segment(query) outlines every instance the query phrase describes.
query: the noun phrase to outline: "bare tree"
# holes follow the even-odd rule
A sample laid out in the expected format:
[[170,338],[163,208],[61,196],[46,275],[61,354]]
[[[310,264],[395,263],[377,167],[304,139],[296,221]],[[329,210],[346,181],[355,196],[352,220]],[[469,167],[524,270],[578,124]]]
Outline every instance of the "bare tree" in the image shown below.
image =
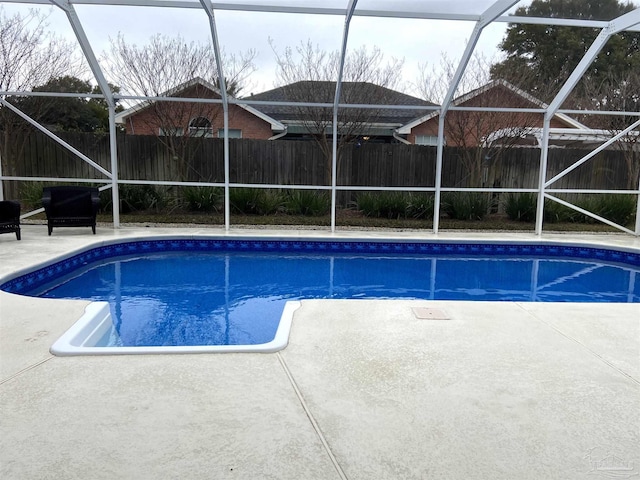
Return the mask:
[[52,78],[68,75],[80,76],[87,71],[83,58],[75,43],[66,41],[54,35],[47,31],[47,17],[34,10],[25,15],[18,13],[8,16],[0,5],[0,85],[0,91],[30,91],[33,87],[44,84]]
[[[418,76],[413,86],[423,98],[440,103],[443,101],[456,72],[459,63],[450,58],[445,52],[441,54],[439,65],[418,64]],[[455,93],[454,98],[468,92],[487,84],[491,81],[491,76],[489,70],[491,61],[487,59],[481,54],[475,53],[470,58],[469,63],[462,76],[459,82]]]
[[[210,45],[193,42],[187,43],[180,36],[172,37],[157,35],[151,37],[149,43],[140,46],[128,43],[122,34],[111,41],[110,53],[103,53],[102,59],[107,76],[127,94],[147,97],[176,96],[196,98],[211,98],[216,95],[206,86],[194,81],[200,79],[217,88],[220,84],[217,71],[215,55]],[[222,118],[222,109],[220,105],[191,102],[146,101],[139,104],[140,109],[146,110],[145,115],[139,117],[158,138],[177,162],[178,180],[186,180],[190,167],[190,160],[198,148],[199,142],[190,141],[193,136],[209,136],[213,133],[209,127]],[[251,49],[239,54],[223,54],[222,61],[228,93],[233,96],[238,95],[248,84],[250,75],[255,71],[254,60],[257,51]]]
[[[280,54],[271,39],[270,44],[277,62],[277,84],[285,88],[287,100],[302,103],[333,103],[340,62],[340,55],[338,51],[328,52],[319,48],[310,41],[303,42],[294,49],[288,47]],[[402,76],[403,60],[392,58],[386,62],[384,55],[377,46],[370,50],[363,46],[346,54],[343,72],[343,86],[340,103],[366,105],[389,104],[393,93],[390,89],[397,88]],[[296,106],[298,117],[304,128],[318,144],[327,160],[326,180],[329,181],[331,173],[332,143],[332,108]],[[338,123],[338,162],[344,146],[355,141],[367,132],[367,128],[376,122],[384,114],[383,110],[371,108],[345,108],[339,112]]]
[[[493,174],[492,169],[505,151],[517,145],[522,146],[522,139],[531,129],[542,125],[542,114],[522,112],[501,112],[486,110],[463,111],[452,110],[447,113],[445,120],[445,141],[448,146],[462,147],[461,157],[467,176],[459,180],[472,187],[491,186]],[[491,62],[481,55],[473,55],[461,79],[454,96],[454,104],[462,106],[496,108],[500,107],[531,108],[540,108],[541,103],[514,85],[500,80],[491,80],[490,71]],[[430,69],[427,64],[421,65],[416,87],[423,97],[438,102],[442,101],[454,77],[458,64],[443,54],[439,67]],[[499,137],[492,141],[490,136],[498,132]]]
[[[149,96],[160,96],[180,85],[198,76],[215,85],[219,85],[215,55],[210,45],[195,42],[187,43],[181,36],[171,37],[159,34],[152,36],[147,44],[140,46],[133,44],[128,44],[123,35],[119,34],[115,39],[111,39],[110,52],[102,55],[106,73],[130,95]],[[253,48],[245,52],[230,54],[223,52],[221,60],[227,85],[233,89],[227,93],[237,97],[248,85],[250,75],[256,70],[253,62],[257,54]]]
[[[45,84],[54,78],[62,77],[66,75],[81,76],[87,72],[86,64],[75,43],[65,41],[47,31],[47,17],[36,11],[23,15],[19,13],[8,16],[0,6],[0,96],[13,105],[19,105],[22,97],[3,95],[3,92],[29,92],[35,87]],[[2,143],[0,147],[0,156],[3,163],[3,171],[8,175],[17,175],[17,160],[22,156],[27,138],[33,127],[5,106],[0,105],[0,132],[2,136]],[[47,111],[53,98],[39,97],[30,101],[30,113],[33,119],[37,121],[42,113]]]
[[[582,82],[582,88],[593,109],[607,111],[634,112],[640,112],[640,74],[636,71],[631,71],[618,76],[610,72],[603,80],[597,82],[592,78],[585,78]],[[624,159],[627,176],[626,188],[631,190],[638,188],[638,178],[640,174],[640,127],[637,127],[622,137],[611,146],[621,152]],[[596,128],[607,130],[612,137],[626,129],[639,118],[637,116],[619,115],[594,115],[584,120]]]

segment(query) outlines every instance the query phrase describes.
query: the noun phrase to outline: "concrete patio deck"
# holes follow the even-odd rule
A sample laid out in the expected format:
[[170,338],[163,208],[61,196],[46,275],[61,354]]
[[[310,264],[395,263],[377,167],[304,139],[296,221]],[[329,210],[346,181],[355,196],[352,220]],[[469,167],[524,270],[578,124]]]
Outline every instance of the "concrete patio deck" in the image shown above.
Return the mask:
[[[223,479],[560,479],[639,478],[640,469],[640,304],[575,304],[426,301],[308,300],[295,314],[288,348],[274,354],[225,354],[86,357],[54,357],[48,348],[82,313],[87,302],[27,298],[0,292],[0,479]],[[330,236],[327,232],[299,232],[168,228],[99,228],[96,237],[87,229],[58,229],[48,238],[45,226],[26,225],[20,243],[11,235],[0,235],[0,277],[77,248],[107,239],[167,234]],[[545,235],[544,240],[581,241],[640,248],[640,239],[624,235]],[[420,234],[422,238],[538,239],[531,234]],[[450,320],[418,320],[411,307],[429,305],[445,311]],[[385,233],[343,232],[335,236],[412,237],[415,233]]]

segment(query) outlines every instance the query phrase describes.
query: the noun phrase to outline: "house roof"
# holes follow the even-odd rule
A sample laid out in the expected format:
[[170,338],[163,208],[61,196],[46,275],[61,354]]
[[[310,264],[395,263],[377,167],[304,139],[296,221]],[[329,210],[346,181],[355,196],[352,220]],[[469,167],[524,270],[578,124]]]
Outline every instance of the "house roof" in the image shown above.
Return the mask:
[[[434,103],[368,82],[343,82],[340,103],[351,104],[435,106]],[[335,94],[336,82],[330,81],[300,81],[247,97],[246,100],[284,102],[333,103]],[[289,121],[304,120],[305,114],[304,110],[294,105],[259,105],[259,109],[268,115],[281,121]],[[376,123],[403,125],[416,116],[416,110],[394,109],[381,109],[380,114],[376,119]],[[428,112],[419,110],[420,115]]]
[[[483,86],[458,97],[452,101],[452,105],[456,106],[461,105],[478,96],[496,87],[501,86],[510,90],[517,95],[523,98],[527,101],[543,109],[549,106],[530,94],[506,81],[501,79],[497,79],[488,83]],[[431,111],[425,115],[412,120],[398,129],[398,134],[409,134],[413,128],[439,115],[439,111]],[[569,116],[561,113],[556,113],[555,117],[565,123],[572,128],[581,129],[587,129],[588,127]]]
[[[175,97],[180,93],[194,86],[199,85],[204,87],[215,93],[216,95],[221,96],[221,91],[213,84],[199,77],[194,78],[175,87],[158,96],[165,97]],[[271,125],[272,130],[277,131],[281,131],[285,130],[285,126],[277,120],[266,114],[262,111],[248,105],[238,104],[239,107],[244,109],[248,112],[263,120]],[[128,109],[116,114],[115,120],[117,124],[123,124],[127,118],[147,108],[158,100],[145,100]]]

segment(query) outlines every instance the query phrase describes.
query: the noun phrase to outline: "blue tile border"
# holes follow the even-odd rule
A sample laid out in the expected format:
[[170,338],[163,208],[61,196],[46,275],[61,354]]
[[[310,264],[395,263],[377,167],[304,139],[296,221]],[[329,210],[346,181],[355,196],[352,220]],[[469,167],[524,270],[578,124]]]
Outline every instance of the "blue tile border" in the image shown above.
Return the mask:
[[99,246],[17,277],[0,285],[0,290],[12,293],[27,293],[87,265],[114,258],[149,253],[178,252],[266,252],[289,253],[392,254],[396,255],[478,256],[537,257],[545,258],[554,257],[593,260],[600,262],[622,264],[632,267],[640,267],[640,253],[626,252],[603,248],[552,244],[498,243],[402,242],[297,240],[199,239],[160,239],[131,241]]

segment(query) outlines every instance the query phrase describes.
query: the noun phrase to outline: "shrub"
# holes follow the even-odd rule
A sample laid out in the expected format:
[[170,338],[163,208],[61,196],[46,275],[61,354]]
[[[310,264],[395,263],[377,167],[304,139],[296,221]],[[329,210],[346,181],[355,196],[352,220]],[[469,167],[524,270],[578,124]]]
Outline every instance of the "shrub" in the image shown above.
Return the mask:
[[[637,197],[632,195],[616,194],[610,195],[601,195],[591,200],[591,208],[589,210],[600,216],[620,225],[625,226],[631,222],[636,212],[637,201]],[[596,219],[589,219],[594,221]]]
[[629,224],[637,214],[637,198],[632,195],[619,195],[601,195],[599,198],[600,200],[596,209],[598,215],[618,224],[624,226]]
[[219,187],[186,187],[182,189],[182,196],[188,209],[192,211],[210,212],[218,210],[223,193],[223,189]]
[[550,223],[577,223],[584,220],[584,215],[570,208],[549,199],[545,199],[544,212],[544,221]]
[[356,202],[356,208],[363,213],[366,217],[379,217],[380,215],[377,196],[373,193],[367,192],[357,194],[355,204]]
[[398,219],[406,217],[409,203],[407,194],[403,192],[381,192],[379,195],[379,206],[380,216],[390,219]]
[[489,196],[485,193],[469,192],[456,192],[443,195],[442,206],[443,211],[452,219],[463,220],[481,220],[485,217],[489,210],[490,206]]
[[43,183],[39,182],[22,182],[19,189],[19,195],[22,205],[28,209],[37,209],[42,207],[42,203]]
[[158,210],[162,208],[166,205],[166,193],[162,190],[152,185],[119,185],[119,194],[122,213],[127,213],[135,211],[153,210]]
[[[593,197],[585,197],[576,202],[575,201],[576,205],[586,210],[595,214],[598,214],[598,202],[597,198]],[[597,220],[592,217],[588,215],[577,212],[574,212],[575,218],[575,223],[583,223],[592,224],[597,223]]]
[[112,193],[111,189],[107,189],[99,192],[100,203],[99,206],[99,212],[104,213],[108,213],[112,212]]
[[531,222],[535,220],[537,207],[537,198],[536,194],[530,193],[510,193],[505,197],[504,204],[505,212],[510,220],[525,222]]
[[270,215],[276,213],[282,209],[285,202],[285,200],[281,192],[276,190],[261,190],[257,196],[256,207],[256,213],[260,215]]
[[283,195],[278,191],[255,188],[236,188],[230,190],[230,198],[231,208],[234,213],[247,214],[269,215],[275,213],[283,207],[284,201]]
[[330,211],[331,203],[330,197],[328,193],[308,190],[295,190],[287,193],[285,204],[287,212],[294,215],[315,216],[320,216],[325,215]]
[[365,216],[374,217],[382,217],[392,219],[406,218],[408,209],[409,201],[408,195],[403,192],[366,192],[358,195],[356,201],[358,210],[362,211]]
[[420,219],[432,219],[433,217],[434,204],[435,200],[433,194],[425,193],[410,193],[408,196],[408,202],[406,212],[407,218]]
[[256,206],[258,201],[258,197],[261,191],[259,189],[249,188],[232,188],[229,193],[231,210],[235,213],[248,214],[256,213]]

